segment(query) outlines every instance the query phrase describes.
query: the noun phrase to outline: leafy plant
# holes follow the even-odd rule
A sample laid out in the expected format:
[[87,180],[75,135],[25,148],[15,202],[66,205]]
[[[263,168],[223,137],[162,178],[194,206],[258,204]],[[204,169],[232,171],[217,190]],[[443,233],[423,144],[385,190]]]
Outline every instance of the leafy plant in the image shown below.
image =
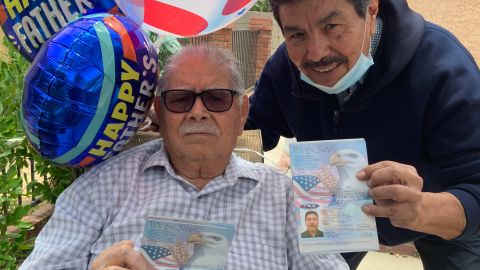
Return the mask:
[[[84,170],[60,167],[40,157],[34,149],[30,146],[21,126],[20,116],[21,96],[23,91],[24,79],[30,64],[4,37],[3,43],[8,50],[7,60],[0,59],[0,270],[15,270],[22,261],[26,258],[33,247],[33,239],[27,237],[27,232],[32,229],[32,225],[21,220],[24,216],[28,214],[31,209],[31,202],[23,202],[27,198],[31,198],[33,202],[44,200],[54,203],[63,190],[76,178],[81,174]],[[151,38],[156,46],[159,59],[160,70],[162,70],[167,58],[182,47],[175,38],[161,38],[152,33]]]
[[[14,49],[9,46],[9,62],[0,61],[0,163],[0,269],[16,269],[17,260],[26,256],[26,252],[32,247],[31,243],[26,237],[26,233],[32,226],[20,219],[28,213],[30,206],[20,204],[23,195],[22,186],[22,179],[20,175],[21,168],[25,165],[23,157],[24,151],[24,136],[18,125],[18,117],[17,113],[20,100],[19,90],[23,83],[23,77],[28,66],[27,61],[23,59],[21,55],[17,53],[11,53]],[[17,230],[10,230],[11,226],[15,226]],[[4,45],[10,45],[5,40]]]
[[169,57],[174,54],[181,49],[182,45],[179,43],[177,39],[173,37],[161,36],[155,33],[151,32],[150,31],[149,36],[153,43],[157,51],[160,72],[162,75],[164,68],[164,66]]
[[[0,269],[17,269],[17,265],[25,258],[33,247],[33,239],[27,239],[27,231],[32,229],[32,225],[21,219],[30,212],[31,204],[23,201],[27,198],[34,198],[54,202],[58,196],[73,180],[76,172],[71,169],[59,167],[41,158],[30,146],[21,127],[19,111],[25,75],[31,64],[17,52],[5,38],[3,42],[8,50],[7,60],[0,59]],[[27,173],[35,163],[36,176]]]
[[250,10],[252,11],[265,12],[270,12],[271,10],[271,8],[268,0],[258,0],[255,4]]

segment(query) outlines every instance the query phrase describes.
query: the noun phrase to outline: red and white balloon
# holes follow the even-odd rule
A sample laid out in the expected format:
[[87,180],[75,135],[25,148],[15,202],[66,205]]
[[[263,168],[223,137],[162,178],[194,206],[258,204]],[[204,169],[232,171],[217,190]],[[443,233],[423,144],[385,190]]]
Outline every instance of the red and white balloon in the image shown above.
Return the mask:
[[146,29],[164,36],[189,37],[204,35],[220,29],[231,23],[243,15],[255,4],[256,0],[191,0],[187,1],[171,0],[115,0],[124,13]]

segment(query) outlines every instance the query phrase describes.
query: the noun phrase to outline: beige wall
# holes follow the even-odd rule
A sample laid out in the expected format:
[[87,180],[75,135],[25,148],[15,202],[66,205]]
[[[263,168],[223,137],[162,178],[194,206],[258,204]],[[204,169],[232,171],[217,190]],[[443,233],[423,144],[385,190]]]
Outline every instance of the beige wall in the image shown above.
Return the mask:
[[456,37],[466,46],[476,59],[477,64],[480,64],[480,5],[479,0],[407,0],[412,9],[417,11],[430,21],[440,25],[455,34]]

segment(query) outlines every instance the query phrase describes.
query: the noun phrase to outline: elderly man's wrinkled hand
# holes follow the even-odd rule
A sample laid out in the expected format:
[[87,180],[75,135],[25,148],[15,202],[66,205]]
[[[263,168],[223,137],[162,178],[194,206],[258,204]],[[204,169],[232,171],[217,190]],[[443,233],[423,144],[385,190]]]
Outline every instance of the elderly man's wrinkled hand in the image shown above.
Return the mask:
[[361,180],[367,181],[367,184],[370,188],[369,192],[375,201],[377,205],[365,205],[362,209],[365,213],[371,216],[389,218],[391,222],[394,226],[413,230],[422,231],[422,224],[421,220],[423,209],[423,195],[422,190],[423,184],[423,180],[418,174],[414,167],[407,165],[389,161],[382,161],[368,166],[358,173],[357,177]]
[[134,250],[134,243],[128,240],[117,242],[117,243],[101,252],[91,265],[90,270],[120,270],[124,269],[143,270],[152,270],[154,269],[145,259],[142,254]]

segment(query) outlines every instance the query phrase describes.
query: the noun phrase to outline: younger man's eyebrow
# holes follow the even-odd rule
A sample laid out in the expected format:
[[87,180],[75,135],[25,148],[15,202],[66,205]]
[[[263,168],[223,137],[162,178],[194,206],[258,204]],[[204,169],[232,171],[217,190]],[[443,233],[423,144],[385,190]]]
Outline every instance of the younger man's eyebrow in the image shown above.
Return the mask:
[[301,32],[303,29],[299,27],[295,26],[290,26],[286,25],[285,27],[284,25],[284,33],[299,32]]
[[[332,19],[339,16],[340,14],[340,13],[336,11],[333,11],[330,13],[325,17],[319,20],[314,24],[317,26],[319,26],[327,23]],[[299,32],[303,31],[303,28],[296,26],[285,25],[283,28],[284,33]]]
[[317,26],[320,25],[327,23],[329,21],[334,18],[339,16],[341,14],[336,11],[332,11],[331,13],[324,18],[317,21],[316,24]]

